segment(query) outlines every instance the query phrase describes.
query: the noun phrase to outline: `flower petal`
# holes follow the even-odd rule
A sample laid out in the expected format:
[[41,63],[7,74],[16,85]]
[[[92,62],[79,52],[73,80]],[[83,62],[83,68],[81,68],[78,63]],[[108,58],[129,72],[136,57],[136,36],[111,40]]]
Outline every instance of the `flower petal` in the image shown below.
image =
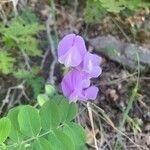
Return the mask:
[[84,40],[81,36],[77,35],[74,40],[74,45],[79,49],[82,56],[84,57],[84,56],[87,51]]
[[98,92],[99,91],[97,87],[93,86],[90,87],[85,90],[84,91],[85,98],[86,96],[88,99],[95,100],[97,96]]
[[95,66],[91,72],[90,77],[97,78],[102,72],[102,71],[101,67],[97,66],[96,67]]
[[101,62],[101,57],[97,56],[99,55],[88,53],[90,52],[87,52],[84,58],[84,65],[89,64],[90,60],[91,61],[93,65],[99,65]]
[[85,88],[89,87],[90,85],[90,79],[83,79],[82,82],[82,87]]
[[90,54],[92,55],[91,58],[94,65],[100,65],[100,64],[102,61],[101,57],[95,54]]
[[68,98],[70,99],[70,97],[76,97],[79,95],[75,96],[75,94],[81,93],[82,89],[82,74],[78,71],[74,69],[73,69],[69,71],[64,77],[61,83],[62,90],[64,95]]
[[72,102],[76,102],[78,100],[79,96],[78,97],[79,93],[76,91],[75,91],[71,93],[69,97],[69,101]]
[[95,54],[92,54],[88,52],[85,56],[83,61],[83,65],[81,65],[82,64],[81,62],[80,67],[79,70],[82,66],[82,70],[89,74],[90,77],[97,77],[101,74],[102,70],[99,65],[101,60],[99,56]]
[[76,36],[75,34],[69,34],[67,35],[59,42],[58,47],[58,57],[59,57],[65,54],[73,45],[74,40]]
[[82,59],[80,53],[76,47],[74,46],[70,48],[66,54],[59,57],[58,60],[59,62],[63,64],[67,67],[73,67],[77,66],[81,63]]

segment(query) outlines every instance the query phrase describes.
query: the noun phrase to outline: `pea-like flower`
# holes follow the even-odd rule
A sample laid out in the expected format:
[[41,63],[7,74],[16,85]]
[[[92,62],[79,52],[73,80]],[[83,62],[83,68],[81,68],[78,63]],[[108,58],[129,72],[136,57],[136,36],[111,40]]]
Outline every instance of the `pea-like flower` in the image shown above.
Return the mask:
[[102,70],[100,66],[99,66],[101,62],[101,57],[97,56],[99,55],[88,53],[90,52],[87,52],[84,57],[82,62],[81,63],[78,67],[78,69],[82,70],[86,75],[87,73],[88,77],[93,78],[97,78],[102,72]]
[[64,95],[68,98],[71,103],[71,101],[76,102],[78,100],[85,101],[89,99],[93,100],[96,99],[97,94],[98,92],[98,88],[94,86],[90,86],[90,79],[84,74],[78,70],[74,69],[71,69],[64,77],[61,83],[62,90]]
[[64,77],[61,83],[61,87],[64,95],[68,98],[70,102],[76,102],[77,100],[84,101],[91,100],[95,100],[98,93],[98,88],[94,86],[91,86],[91,84],[90,79],[93,78],[97,77],[101,74],[102,70],[100,66],[99,66],[101,62],[101,57],[97,56],[99,55],[88,53],[85,46],[85,43],[82,37],[74,34],[70,34],[66,36],[59,42],[58,47],[58,61],[71,69]]
[[66,36],[59,42],[58,47],[58,61],[63,64],[67,67],[75,67],[79,65],[81,63],[86,52],[85,42],[84,41],[82,37],[74,34],[70,34]]

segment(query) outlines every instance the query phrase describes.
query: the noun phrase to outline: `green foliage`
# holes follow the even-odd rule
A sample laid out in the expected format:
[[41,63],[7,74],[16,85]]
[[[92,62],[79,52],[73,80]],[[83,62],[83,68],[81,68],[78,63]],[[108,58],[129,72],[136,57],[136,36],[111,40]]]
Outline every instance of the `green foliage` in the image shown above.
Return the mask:
[[66,133],[66,135],[68,135],[72,140],[73,142],[74,140],[75,148],[77,150],[83,150],[85,146],[84,144],[85,140],[85,135],[83,129],[77,124],[70,122],[72,123],[68,123],[63,129],[64,133]]
[[38,77],[38,74],[40,70],[39,71],[39,67],[33,67],[31,71],[30,71],[23,69],[18,69],[18,71],[14,72],[14,76],[18,79],[21,79],[26,80],[27,84],[30,86],[31,86],[32,89],[34,94],[34,97],[35,99],[40,92],[42,88],[43,82],[44,82],[42,77]]
[[39,139],[35,140],[32,146],[32,149],[37,150],[48,150],[52,149],[52,145],[50,145],[50,143],[47,139],[43,138],[37,138]]
[[55,102],[51,101],[48,102],[50,103],[45,103],[41,108],[39,112],[41,119],[42,124],[42,128],[45,130],[49,130],[54,129],[60,124],[60,116],[58,108]]
[[125,5],[125,1],[123,0],[115,1],[117,0],[99,0],[101,3],[102,7],[103,7],[109,12],[119,13],[119,12],[125,8],[124,3]]
[[[73,140],[72,142],[72,140],[68,135],[63,132],[61,131],[63,130],[55,130],[52,134],[50,133],[48,137],[48,140],[52,143],[50,144],[54,147],[51,149],[56,150],[61,150],[59,149],[64,150],[68,150],[72,149],[70,150],[75,150],[75,145]],[[58,142],[55,142],[56,141]]]
[[[77,111],[77,105],[74,103],[70,103],[69,105],[69,103],[65,97],[61,95],[57,94],[55,88],[48,84],[48,85],[45,86],[45,93],[43,94],[39,94],[37,100],[38,98],[38,102],[41,107],[46,101],[49,101],[49,99],[53,98],[53,100],[54,100],[56,104],[53,103],[52,106],[53,104],[55,109],[55,105],[59,106],[60,117],[60,121],[63,122],[68,122],[72,120],[72,118],[75,118]],[[56,111],[57,113],[57,109],[56,107]],[[50,111],[52,110],[47,110]],[[46,105],[45,107],[47,107]]]
[[86,4],[86,8],[84,10],[84,18],[86,23],[92,23],[97,22],[95,23],[99,22],[100,18],[104,16],[106,13],[105,9],[101,6],[99,1],[97,0],[87,0]]
[[13,58],[11,54],[6,51],[2,50],[0,52],[0,71],[4,74],[9,74],[12,70],[14,62],[15,64],[16,59],[14,57]]
[[145,2],[142,0],[131,0],[133,1],[129,0],[124,0],[125,6],[127,8],[131,10],[134,10],[140,8],[145,8],[150,7],[150,3],[145,1]]
[[30,85],[33,91],[34,95],[33,95],[35,99],[39,93],[40,93],[44,83],[44,81],[42,77],[35,76],[34,78],[27,80],[28,85]]
[[[30,61],[30,57],[37,56],[41,56],[42,51],[39,48],[39,42],[36,36],[38,35],[39,31],[43,30],[44,28],[43,26],[39,24],[36,16],[32,13],[30,9],[26,9],[26,10],[22,12],[20,16],[10,21],[9,25],[0,24],[0,44],[3,48],[0,52],[0,72],[5,75],[9,74],[15,77],[20,80],[26,80],[27,85],[32,88],[34,97],[35,99],[40,92],[43,84],[43,80],[38,74],[40,71],[39,67],[34,67],[30,66],[30,67],[26,67],[30,65],[29,59]],[[22,69],[19,68],[24,68]]]
[[60,110],[61,111],[63,112],[60,113],[61,117],[61,121],[64,122],[68,122],[72,120],[72,118],[74,118],[76,114],[77,108],[75,104],[73,103],[72,102],[69,106],[68,103],[68,102],[63,96],[59,96],[62,98],[59,104]]
[[37,109],[32,107],[32,106],[27,105],[27,106],[22,107],[19,112],[18,115],[18,121],[20,129],[20,130],[25,136],[32,137],[36,137],[40,131],[41,127],[41,122],[39,114]]
[[45,87],[45,91],[48,96],[52,96],[56,91],[56,89],[51,85],[47,84]]
[[9,112],[7,116],[10,120],[12,125],[11,126],[11,131],[9,135],[9,137],[12,141],[17,142],[19,142],[25,137],[21,134],[19,126],[18,119],[16,116],[18,116],[19,111],[21,107],[14,107],[16,108],[12,108]]
[[28,24],[22,21],[16,20],[12,20],[12,21],[9,26],[10,27],[7,27],[2,24],[0,30],[1,33],[3,34],[2,39],[2,40],[4,43],[8,48],[12,48],[16,50],[24,50],[27,55],[32,56],[40,56],[41,52],[42,51],[38,49],[38,42],[36,38],[35,37],[39,31],[44,29],[43,26],[39,25],[36,23]]
[[132,118],[128,116],[127,118],[127,122],[128,124],[134,132],[135,133],[142,132],[143,123],[141,119],[139,118]]
[[[0,149],[13,150],[26,150],[24,149],[31,150],[33,149],[38,150],[50,150],[48,149],[55,150],[83,150],[85,146],[85,134],[83,128],[79,125],[73,122],[73,120],[77,113],[77,107],[75,103],[70,103],[62,96],[55,93],[53,96],[47,95],[48,98],[44,99],[44,103],[41,107],[35,108],[29,105],[25,105],[17,107],[12,108],[8,113],[6,117],[0,119],[0,129],[2,129],[0,133]],[[47,84],[45,95],[50,93],[51,86]]]
[[49,97],[45,94],[39,94],[37,98],[38,103],[41,107],[45,102],[46,101],[50,100],[49,99]]
[[30,8],[25,8],[21,13],[20,18],[21,16],[22,20],[25,20],[23,21],[29,24],[36,23],[40,22],[39,21],[38,17],[34,14]]
[[1,119],[0,120],[0,144],[4,142],[8,136],[10,132],[11,127],[11,123],[9,119],[5,117]]
[[85,22],[88,23],[98,22],[102,16],[104,16],[107,12],[114,13],[120,13],[120,12],[125,10],[127,9],[133,11],[139,8],[146,8],[150,6],[150,3],[142,1],[143,0],[87,0],[86,7],[84,11],[85,16],[84,19],[85,17]]
[[140,8],[146,8],[150,6],[150,4],[147,2],[142,1],[144,0],[131,0],[133,1],[129,0],[99,0],[102,4],[104,8],[106,8],[107,11],[112,12],[119,12],[124,9],[128,9],[133,10]]

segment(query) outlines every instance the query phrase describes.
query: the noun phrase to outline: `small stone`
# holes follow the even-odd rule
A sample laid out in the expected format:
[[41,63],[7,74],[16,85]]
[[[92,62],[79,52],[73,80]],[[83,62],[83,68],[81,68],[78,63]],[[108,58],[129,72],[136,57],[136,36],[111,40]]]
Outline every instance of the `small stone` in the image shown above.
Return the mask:
[[122,88],[122,84],[120,82],[117,86],[117,90],[120,91]]
[[144,128],[144,131],[148,133],[150,132],[150,123],[147,123]]
[[114,102],[115,101],[117,100],[119,96],[117,94],[115,89],[114,89],[110,91],[110,96]]
[[117,39],[114,37],[110,35],[108,36],[99,36],[95,38],[89,40],[89,43],[94,47],[96,51],[104,55],[108,58],[114,61],[119,63],[124,66],[131,71],[134,71],[138,69],[138,59],[139,57],[140,67],[140,71],[146,72],[149,70],[150,66],[150,50],[147,48],[142,47],[134,44],[126,43]]

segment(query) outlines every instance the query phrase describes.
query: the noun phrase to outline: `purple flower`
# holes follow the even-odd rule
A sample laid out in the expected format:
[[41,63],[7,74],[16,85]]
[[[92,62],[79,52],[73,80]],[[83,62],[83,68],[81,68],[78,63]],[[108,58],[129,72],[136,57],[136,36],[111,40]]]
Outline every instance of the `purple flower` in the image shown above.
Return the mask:
[[66,36],[59,42],[58,47],[58,61],[63,64],[67,67],[72,67],[70,71],[65,75],[61,83],[61,87],[64,95],[68,98],[71,103],[71,101],[76,102],[77,100],[84,101],[91,100],[95,100],[98,93],[98,88],[94,86],[91,86],[90,79],[93,78],[97,77],[101,74],[102,70],[100,66],[99,66],[101,62],[101,57],[97,56],[99,55],[88,53],[85,46],[85,43],[82,37],[74,34],[70,34]]
[[62,90],[64,95],[71,101],[76,102],[78,100],[85,101],[89,99],[93,100],[96,99],[97,94],[98,92],[98,88],[94,86],[90,86],[90,79],[83,73],[75,69],[73,69],[69,71],[64,77],[61,83]]
[[63,64],[67,67],[75,67],[79,65],[82,61],[84,56],[87,51],[85,45],[85,43],[82,37],[74,34],[71,34],[67,35],[59,42],[58,47],[58,61]]
[[77,68],[83,71],[84,72],[89,76],[87,77],[93,78],[97,77],[101,74],[102,70],[100,66],[99,66],[101,62],[101,57],[97,56],[99,55],[88,53],[90,52],[87,52],[84,57],[82,62]]

